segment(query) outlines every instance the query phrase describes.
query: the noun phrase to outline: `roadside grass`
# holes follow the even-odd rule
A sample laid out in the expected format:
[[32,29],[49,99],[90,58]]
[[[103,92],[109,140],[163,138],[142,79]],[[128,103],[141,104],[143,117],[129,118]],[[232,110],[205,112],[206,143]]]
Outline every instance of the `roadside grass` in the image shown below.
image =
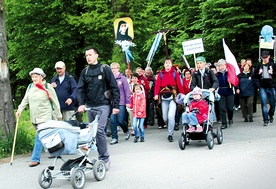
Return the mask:
[[[29,110],[24,110],[21,114],[21,115],[18,121],[18,129],[16,139],[14,155],[19,155],[26,154],[32,151],[34,144],[34,140],[36,132],[34,127],[30,121]],[[14,139],[14,133],[12,133],[6,138],[4,138],[0,139],[0,159],[5,158],[11,156],[13,143]],[[87,119],[87,115],[85,112],[83,115],[83,119],[86,123]],[[2,133],[0,133],[0,136],[2,136]]]

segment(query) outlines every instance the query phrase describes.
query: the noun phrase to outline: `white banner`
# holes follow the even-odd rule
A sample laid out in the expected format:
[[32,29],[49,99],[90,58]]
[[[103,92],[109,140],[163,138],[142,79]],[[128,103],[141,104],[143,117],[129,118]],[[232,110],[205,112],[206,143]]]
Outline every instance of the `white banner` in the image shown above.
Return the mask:
[[198,53],[204,52],[204,48],[202,38],[198,38],[200,39],[191,40],[183,42],[182,43],[184,54],[184,55],[188,55]]

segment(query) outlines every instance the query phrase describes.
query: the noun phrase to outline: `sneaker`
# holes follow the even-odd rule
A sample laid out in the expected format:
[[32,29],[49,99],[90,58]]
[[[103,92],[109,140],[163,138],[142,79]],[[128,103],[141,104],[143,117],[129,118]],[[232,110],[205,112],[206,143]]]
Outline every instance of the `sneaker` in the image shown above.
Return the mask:
[[226,129],[227,127],[227,125],[222,124],[221,129]]
[[140,142],[145,142],[144,137],[141,137],[140,140]]
[[203,131],[203,127],[199,125],[197,125],[196,128],[196,132],[202,132]]
[[110,141],[110,145],[113,145],[119,142],[118,141],[117,139],[113,139]]
[[139,138],[140,137],[135,137],[134,139],[134,143],[137,143]]
[[274,119],[273,117],[270,117],[270,123],[273,123]]
[[170,135],[169,134],[168,139],[169,142],[173,142],[174,140],[172,135]]
[[179,125],[177,124],[175,124],[174,130],[177,131],[179,130]]
[[109,159],[106,163],[105,161],[106,172],[107,171],[110,169],[110,165],[111,163]]
[[268,126],[269,124],[268,120],[267,122],[266,120],[264,123],[264,126]]
[[248,122],[248,118],[246,118],[245,117],[244,122]]
[[161,127],[159,124],[158,129],[162,129],[162,125]]
[[128,140],[130,138],[130,134],[128,130],[125,134],[125,140]]
[[190,133],[195,132],[195,127],[194,126],[190,126],[188,130],[186,132]]

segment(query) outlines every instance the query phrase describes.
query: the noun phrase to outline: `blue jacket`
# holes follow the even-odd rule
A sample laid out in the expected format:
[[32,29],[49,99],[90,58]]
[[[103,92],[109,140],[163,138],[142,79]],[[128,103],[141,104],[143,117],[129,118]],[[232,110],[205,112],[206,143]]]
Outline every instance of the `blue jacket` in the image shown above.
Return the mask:
[[[65,77],[62,83],[60,83],[58,75],[57,75],[51,79],[51,83],[54,82],[56,82],[57,86],[55,89],[60,104],[61,110],[74,110],[74,106],[77,96],[77,84],[74,78],[66,72],[65,75]],[[72,102],[69,107],[65,102],[68,98],[72,99],[73,102]]]
[[254,91],[255,93],[256,82],[254,78],[253,79],[253,75],[252,71],[248,73],[243,73],[243,72],[238,75],[239,80],[239,84],[236,88],[240,90],[240,92],[239,96],[242,97],[253,96],[255,95]]
[[234,94],[233,89],[233,88],[232,84],[230,88],[230,83],[228,81],[228,73],[226,70],[225,72],[221,73],[223,72],[218,72],[217,75],[219,83],[219,87],[218,94],[225,96],[229,96]]

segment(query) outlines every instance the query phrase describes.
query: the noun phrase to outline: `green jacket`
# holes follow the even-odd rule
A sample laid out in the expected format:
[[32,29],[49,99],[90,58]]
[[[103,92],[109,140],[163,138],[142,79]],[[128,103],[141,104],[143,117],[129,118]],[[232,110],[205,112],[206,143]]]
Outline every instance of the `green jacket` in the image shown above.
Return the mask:
[[33,124],[37,124],[41,123],[46,122],[52,119],[52,114],[54,109],[54,114],[56,118],[62,118],[62,114],[61,114],[59,102],[55,91],[51,84],[47,83],[44,81],[43,83],[45,86],[45,82],[47,86],[48,87],[43,86],[49,92],[50,98],[49,100],[47,93],[43,90],[37,87],[32,83],[29,85],[27,89],[24,97],[21,103],[18,108],[18,109],[21,113],[29,104],[30,112],[30,119]]

